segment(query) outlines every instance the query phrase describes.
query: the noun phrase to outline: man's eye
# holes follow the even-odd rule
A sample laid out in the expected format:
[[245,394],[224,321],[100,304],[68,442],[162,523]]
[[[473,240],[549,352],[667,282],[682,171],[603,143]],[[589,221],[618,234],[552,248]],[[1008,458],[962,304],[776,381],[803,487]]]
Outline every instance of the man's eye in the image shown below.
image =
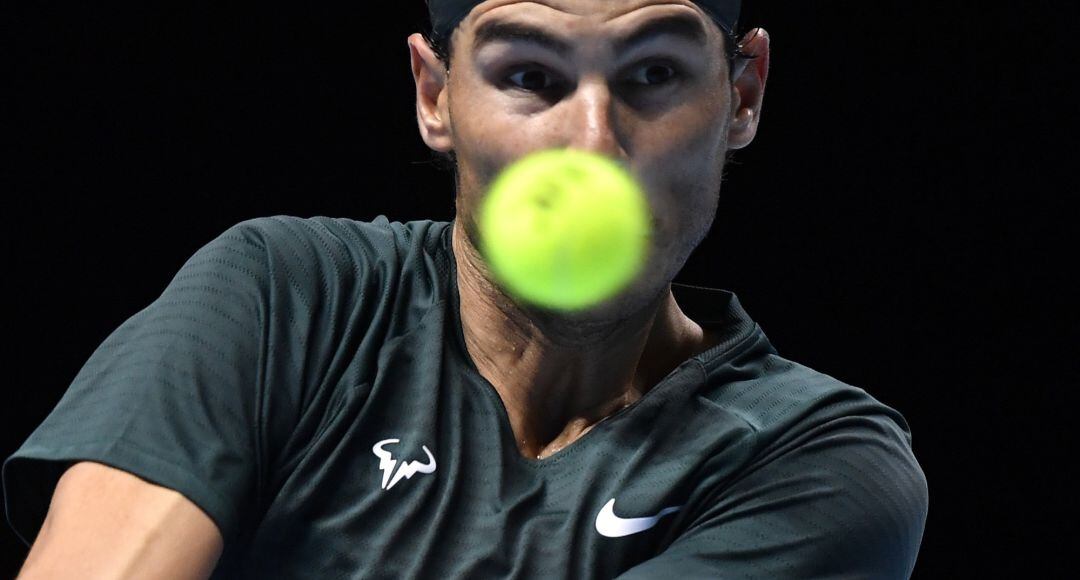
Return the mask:
[[676,68],[670,65],[662,63],[650,63],[638,68],[634,72],[630,77],[631,83],[646,86],[654,86],[666,84],[672,79],[677,77],[680,73]]
[[518,71],[505,78],[514,86],[527,91],[536,92],[548,91],[556,85],[551,82],[551,76],[542,70],[533,68]]
[[[668,84],[674,79],[680,77],[681,73],[677,67],[663,62],[652,62],[636,68],[628,81],[632,85],[643,87],[656,87]],[[530,92],[545,92],[550,91],[561,86],[543,69],[534,67],[521,69],[504,78],[514,87]]]

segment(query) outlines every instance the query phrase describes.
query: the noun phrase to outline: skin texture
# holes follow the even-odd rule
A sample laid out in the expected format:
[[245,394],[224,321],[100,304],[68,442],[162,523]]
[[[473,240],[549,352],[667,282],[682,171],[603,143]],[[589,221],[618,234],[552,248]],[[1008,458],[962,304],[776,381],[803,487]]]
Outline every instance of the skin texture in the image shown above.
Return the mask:
[[[756,133],[768,70],[769,36],[759,28],[742,38],[743,51],[759,58],[741,63],[731,82],[720,29],[690,0],[490,0],[476,6],[454,32],[449,73],[419,33],[408,37],[420,134],[431,150],[456,153],[458,167],[456,218],[452,239],[457,262],[461,320],[470,357],[502,398],[522,456],[544,458],[570,444],[603,419],[634,402],[688,358],[714,345],[716,340],[680,310],[669,285],[711,227],[718,205],[723,167],[728,152],[748,146]],[[655,219],[653,245],[643,276],[620,295],[584,313],[568,314],[516,305],[495,284],[477,250],[476,212],[488,186],[502,168],[529,152],[562,146],[605,154],[621,162],[643,183]],[[664,35],[616,55],[613,42],[647,21],[675,13],[697,17],[708,32],[706,47]],[[574,49],[566,57],[534,44],[518,41],[473,46],[477,27],[492,19],[530,23],[568,40]],[[524,90],[552,84],[551,90]]]
[[150,483],[122,470],[94,462],[79,462],[66,470],[55,488],[47,516],[18,577],[22,580],[69,578],[127,579],[134,578],[203,579],[208,578],[223,550],[223,539],[214,522],[192,502],[176,491]]

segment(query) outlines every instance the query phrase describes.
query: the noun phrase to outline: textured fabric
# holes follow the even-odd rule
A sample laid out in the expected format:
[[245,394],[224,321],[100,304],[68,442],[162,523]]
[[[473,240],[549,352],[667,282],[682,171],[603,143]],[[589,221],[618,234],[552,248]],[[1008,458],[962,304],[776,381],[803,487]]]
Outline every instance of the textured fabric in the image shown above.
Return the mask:
[[[54,410],[2,467],[8,522],[28,544],[37,535],[59,474],[75,460],[98,460],[180,492],[202,508],[222,530],[226,545],[213,578],[711,578],[907,578],[914,564],[926,516],[928,491],[903,417],[862,390],[781,357],[729,291],[674,284],[675,297],[686,314],[721,337],[718,345],[685,361],[637,402],[601,422],[574,443],[541,461],[520,456],[498,392],[477,371],[463,342],[450,223],[274,216],[240,222],[204,246],[186,262],[159,298],[119,326],[94,352]],[[650,526],[619,537],[619,519],[660,515]]]
[[[429,16],[433,31],[439,38],[447,38],[476,5],[480,4],[483,0],[427,0]],[[738,19],[741,7],[741,0],[693,0],[720,28],[728,33],[733,33]]]

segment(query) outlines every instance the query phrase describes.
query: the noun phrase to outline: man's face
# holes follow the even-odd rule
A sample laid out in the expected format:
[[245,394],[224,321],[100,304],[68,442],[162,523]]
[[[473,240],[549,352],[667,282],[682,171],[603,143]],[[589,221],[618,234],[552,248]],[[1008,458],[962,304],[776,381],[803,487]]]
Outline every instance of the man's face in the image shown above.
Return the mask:
[[424,137],[430,146],[455,151],[458,165],[457,217],[476,246],[475,213],[488,186],[502,168],[530,152],[550,148],[573,148],[601,153],[621,161],[644,184],[654,217],[653,251],[643,284],[654,291],[672,279],[710,229],[716,210],[733,109],[739,98],[732,90],[720,29],[692,2],[688,0],[490,0],[477,5],[454,33],[450,73],[438,102],[446,129],[443,140]]

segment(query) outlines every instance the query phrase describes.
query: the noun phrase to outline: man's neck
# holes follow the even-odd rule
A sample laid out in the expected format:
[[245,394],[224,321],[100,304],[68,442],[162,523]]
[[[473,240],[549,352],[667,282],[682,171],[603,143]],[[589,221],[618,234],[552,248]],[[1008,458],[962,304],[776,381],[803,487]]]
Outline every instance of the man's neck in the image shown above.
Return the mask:
[[709,346],[701,327],[685,316],[676,304],[669,285],[654,301],[626,315],[585,323],[540,315],[520,309],[490,282],[484,264],[456,219],[452,233],[460,301],[460,316],[467,349],[479,372],[493,385],[504,403],[520,453],[529,458],[544,458],[573,442],[605,418],[636,401],[686,359]]

